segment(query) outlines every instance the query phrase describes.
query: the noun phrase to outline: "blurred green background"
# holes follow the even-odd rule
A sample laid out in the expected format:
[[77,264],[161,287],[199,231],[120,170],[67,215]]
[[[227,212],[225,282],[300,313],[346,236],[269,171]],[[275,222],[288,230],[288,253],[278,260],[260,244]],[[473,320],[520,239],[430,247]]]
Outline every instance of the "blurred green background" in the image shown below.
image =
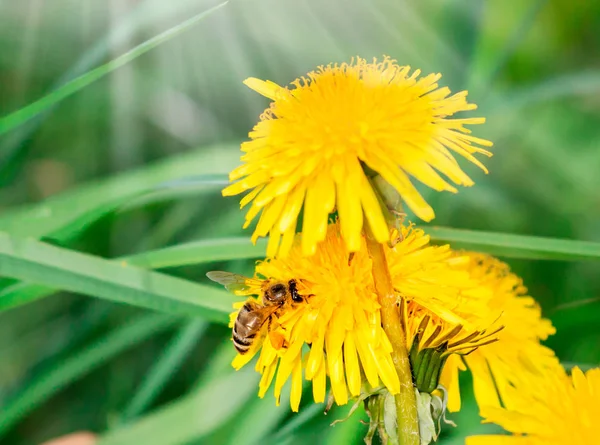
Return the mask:
[[[424,72],[443,72],[442,82],[453,90],[467,89],[488,123],[475,129],[476,135],[495,141],[488,176],[463,163],[477,185],[456,195],[434,193],[421,188],[436,211],[435,225],[600,242],[600,32],[600,3],[581,0],[527,1],[520,2],[457,0],[414,2],[391,0],[359,1],[335,0],[236,0],[226,5],[189,29],[0,137],[0,228],[16,236],[43,238],[50,243],[109,259],[188,242],[244,235],[237,198],[220,197],[224,174],[239,162],[239,145],[268,102],[241,84],[249,75],[285,84],[321,64],[345,61],[355,55],[367,58],[387,54]],[[103,444],[181,444],[278,443],[360,444],[366,428],[356,416],[331,428],[328,423],[345,415],[347,407],[322,416],[322,406],[312,406],[308,390],[300,414],[291,414],[285,399],[277,409],[270,394],[262,401],[256,397],[257,374],[250,368],[235,374],[228,365],[234,354],[227,327],[197,318],[183,318],[72,293],[56,292],[25,305],[35,288],[4,277],[0,281],[0,444],[33,444],[82,428],[106,435]],[[122,54],[147,39],[216,4],[201,0],[21,0],[0,2],[0,116],[4,116],[44,96],[68,80]],[[600,277],[598,263],[508,259],[559,331],[548,343],[567,365],[591,366],[600,364]],[[156,265],[162,272],[206,284],[205,272],[219,268],[249,274],[254,260],[229,260],[217,250],[208,258]],[[465,435],[497,429],[480,424],[466,375],[463,412],[450,416],[460,427],[445,429],[441,444],[461,444]]]

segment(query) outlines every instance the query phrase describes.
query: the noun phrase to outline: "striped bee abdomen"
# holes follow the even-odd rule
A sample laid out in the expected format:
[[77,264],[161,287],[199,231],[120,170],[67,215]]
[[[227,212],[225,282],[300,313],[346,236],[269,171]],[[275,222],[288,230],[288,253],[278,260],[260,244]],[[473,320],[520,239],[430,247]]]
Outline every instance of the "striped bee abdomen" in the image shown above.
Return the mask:
[[240,354],[245,354],[250,348],[257,334],[260,330],[265,321],[269,318],[271,311],[253,301],[248,301],[240,310],[234,324],[232,335],[233,342],[236,349]]

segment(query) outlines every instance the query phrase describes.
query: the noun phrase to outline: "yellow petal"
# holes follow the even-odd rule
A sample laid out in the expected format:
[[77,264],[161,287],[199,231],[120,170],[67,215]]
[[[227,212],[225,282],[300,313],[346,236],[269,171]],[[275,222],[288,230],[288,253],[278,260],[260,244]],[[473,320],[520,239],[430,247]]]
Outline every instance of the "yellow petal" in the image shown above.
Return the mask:
[[327,361],[330,380],[331,384],[331,388],[335,401],[339,406],[348,403],[348,398],[346,382],[344,376],[344,369],[343,356],[340,350],[338,355],[335,356],[327,355]]
[[259,398],[263,398],[271,384],[274,377],[277,367],[277,363],[278,362],[274,361],[264,370],[259,384]]
[[300,356],[296,361],[292,374],[291,394],[290,401],[291,408],[293,412],[298,412],[299,406],[301,400],[302,392],[302,362]]
[[320,366],[318,370],[314,376],[312,380],[313,388],[313,396],[315,403],[322,403],[325,401],[326,389],[326,367],[324,362],[321,362]]
[[335,190],[333,182],[331,179],[323,175],[315,179],[313,184],[309,185],[307,189],[304,210],[302,246],[304,255],[312,255],[315,251],[317,243],[325,239],[327,231],[328,218],[329,214],[333,209],[335,204]]
[[348,332],[345,339],[343,348],[344,354],[344,361],[348,386],[351,395],[356,397],[360,394],[361,382],[361,375],[356,348],[352,332]]
[[484,358],[479,354],[474,353],[466,357],[466,362],[474,377],[473,380],[474,392],[477,402],[480,407],[501,406],[498,396],[494,381],[487,364]]
[[448,403],[447,407],[450,412],[456,412],[460,411],[461,405],[461,400],[459,384],[459,376],[460,356],[452,354],[454,355],[449,356],[443,369],[440,379],[440,384],[444,386],[448,393]]
[[363,222],[363,214],[359,196],[356,193],[360,183],[355,181],[350,177],[342,177],[336,181],[337,203],[338,216],[341,228],[341,233],[345,240],[349,251],[354,252],[358,251],[361,246],[361,233]]
[[276,99],[282,90],[286,90],[275,83],[270,81],[265,81],[255,78],[251,77],[244,80],[243,83],[248,87],[262,95],[272,100]]

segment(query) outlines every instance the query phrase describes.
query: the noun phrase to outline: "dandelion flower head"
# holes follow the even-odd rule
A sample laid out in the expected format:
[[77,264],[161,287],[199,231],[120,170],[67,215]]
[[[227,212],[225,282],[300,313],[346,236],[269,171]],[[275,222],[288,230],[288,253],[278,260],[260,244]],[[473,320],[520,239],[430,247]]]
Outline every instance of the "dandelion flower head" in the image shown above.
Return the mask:
[[246,217],[245,228],[260,214],[252,239],[270,235],[267,256],[286,255],[291,249],[299,215],[303,208],[302,255],[312,255],[327,235],[328,215],[337,209],[344,243],[351,252],[360,250],[362,225],[368,223],[378,242],[389,241],[389,230],[375,190],[365,172],[365,167],[378,174],[400,194],[403,200],[417,216],[429,222],[435,213],[410,181],[410,175],[435,190],[456,192],[455,184],[469,186],[474,183],[461,169],[453,155],[459,154],[486,171],[474,154],[491,155],[483,147],[490,147],[492,142],[472,136],[465,125],[484,123],[484,118],[449,119],[456,113],[475,109],[476,105],[466,102],[466,90],[452,95],[448,87],[438,87],[439,74],[421,75],[421,71],[398,65],[395,60],[385,57],[382,61],[369,63],[358,57],[349,63],[325,65],[292,82],[290,88],[254,78],[246,79],[245,84],[272,101],[250,134],[251,140],[242,144],[242,165],[230,172],[230,180],[235,182],[222,191],[226,196],[249,192],[241,201],[241,207],[251,204]]
[[519,379],[508,390],[510,402],[503,408],[490,408],[487,412],[485,421],[498,424],[513,436],[475,436],[467,438],[466,445],[560,445],[597,443],[598,433],[597,423],[600,416],[600,368],[595,368],[584,372],[577,367],[573,368],[571,376],[567,375],[563,368],[558,365],[550,369],[541,377],[536,373],[522,373]]
[[458,268],[469,272],[470,276],[491,291],[490,297],[483,300],[490,314],[501,314],[498,321],[504,327],[497,335],[497,341],[475,351],[461,358],[457,356],[451,357],[446,364],[442,376],[442,382],[449,391],[449,411],[456,411],[460,410],[460,394],[458,384],[458,372],[467,366],[473,375],[474,394],[483,416],[487,407],[500,407],[502,402],[506,402],[509,396],[510,387],[519,374],[525,371],[542,375],[545,369],[555,366],[558,362],[552,350],[542,345],[540,341],[555,333],[555,329],[549,320],[542,318],[540,307],[533,298],[527,295],[527,290],[518,276],[510,272],[508,265],[497,259],[488,255],[470,252],[455,252],[456,257],[469,257],[471,261],[457,264]]

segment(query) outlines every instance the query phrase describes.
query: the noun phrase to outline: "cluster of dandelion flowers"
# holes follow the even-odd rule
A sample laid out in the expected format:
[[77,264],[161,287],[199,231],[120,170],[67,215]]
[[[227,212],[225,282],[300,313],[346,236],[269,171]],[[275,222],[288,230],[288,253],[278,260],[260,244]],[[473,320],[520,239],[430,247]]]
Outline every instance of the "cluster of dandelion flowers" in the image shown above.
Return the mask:
[[323,66],[292,83],[293,88],[282,87],[272,82],[251,78],[245,81],[246,85],[273,101],[249,135],[251,140],[242,144],[242,165],[230,172],[230,181],[237,181],[222,191],[226,196],[249,192],[241,201],[241,207],[251,204],[247,213],[245,227],[260,214],[252,239],[270,235],[267,256],[287,255],[293,243],[299,214],[303,208],[302,254],[314,254],[317,243],[325,240],[329,214],[337,209],[340,221],[342,237],[349,251],[360,251],[364,217],[378,242],[389,241],[389,231],[376,189],[365,172],[365,166],[374,174],[378,174],[400,194],[403,200],[417,216],[429,222],[435,214],[410,181],[409,175],[438,191],[457,191],[450,183],[467,186],[474,183],[460,168],[452,153],[460,155],[485,170],[474,154],[491,155],[480,146],[490,147],[492,142],[472,136],[465,125],[484,123],[484,118],[448,119],[456,113],[475,109],[476,105],[466,102],[466,90],[452,95],[447,87],[438,87],[439,73],[420,77],[420,70],[411,71],[409,66],[399,66],[396,61],[386,57],[380,62],[357,58],[348,63]]
[[[527,295],[527,291],[519,277],[510,272],[508,265],[489,255],[469,252],[455,252],[456,256],[462,258],[468,256],[471,261],[458,263],[456,267],[468,272],[472,279],[477,280],[481,286],[491,291],[489,297],[482,300],[488,307],[488,313],[493,317],[501,314],[497,322],[504,327],[497,335],[497,341],[462,357],[456,356],[450,357],[444,368],[441,381],[448,390],[449,401],[448,405],[449,411],[458,411],[460,407],[460,394],[458,380],[459,371],[468,367],[473,376],[474,394],[483,416],[488,407],[499,407],[508,400],[510,390],[515,380],[524,370],[540,377],[548,369],[557,365],[558,361],[552,350],[544,346],[540,342],[556,332],[549,320],[542,318],[540,307],[533,298]],[[469,319],[470,315],[466,312],[465,317]]]
[[[233,364],[237,369],[245,365],[258,353],[256,368],[262,374],[259,395],[263,396],[274,381],[275,397],[279,399],[284,384],[291,377],[291,404],[293,411],[298,409],[302,392],[302,379],[312,380],[314,398],[316,402],[324,402],[327,378],[329,378],[332,394],[337,404],[346,404],[349,398],[359,396],[364,384],[363,375],[371,389],[382,385],[392,394],[399,392],[399,382],[391,357],[392,348],[381,324],[380,308],[373,284],[371,260],[367,252],[364,237],[359,251],[351,254],[341,236],[340,224],[329,224],[326,238],[312,257],[301,256],[302,234],[297,235],[293,244],[291,254],[285,257],[270,258],[256,265],[256,278],[248,279],[245,294],[260,297],[264,279],[286,282],[296,279],[298,291],[306,300],[301,303],[284,306],[271,323],[266,323],[248,353],[235,357]],[[403,228],[403,240],[393,248],[387,248],[386,255],[391,259],[397,257],[403,260],[391,263],[403,265],[402,279],[394,283],[397,292],[432,318],[444,320],[453,328],[460,325],[460,330],[453,332],[455,342],[467,342],[472,349],[486,341],[490,331],[476,330],[477,322],[468,322],[455,311],[461,308],[465,311],[478,310],[483,320],[490,318],[479,306],[479,296],[487,292],[463,270],[457,270],[456,263],[464,261],[455,257],[447,246],[428,246],[428,236],[411,226]],[[419,327],[418,323],[406,323],[413,339]],[[433,294],[433,289],[444,289]],[[238,313],[234,312],[232,322]]]
[[513,436],[475,436],[467,438],[466,445],[547,445],[590,444],[597,443],[598,430],[597,422],[600,417],[600,405],[598,401],[600,394],[600,368],[591,369],[584,373],[578,367],[574,368],[569,377],[562,367],[558,365],[547,370],[543,376],[522,371],[519,379],[508,389],[509,399],[504,408],[491,408],[486,412],[485,421],[498,424]]

